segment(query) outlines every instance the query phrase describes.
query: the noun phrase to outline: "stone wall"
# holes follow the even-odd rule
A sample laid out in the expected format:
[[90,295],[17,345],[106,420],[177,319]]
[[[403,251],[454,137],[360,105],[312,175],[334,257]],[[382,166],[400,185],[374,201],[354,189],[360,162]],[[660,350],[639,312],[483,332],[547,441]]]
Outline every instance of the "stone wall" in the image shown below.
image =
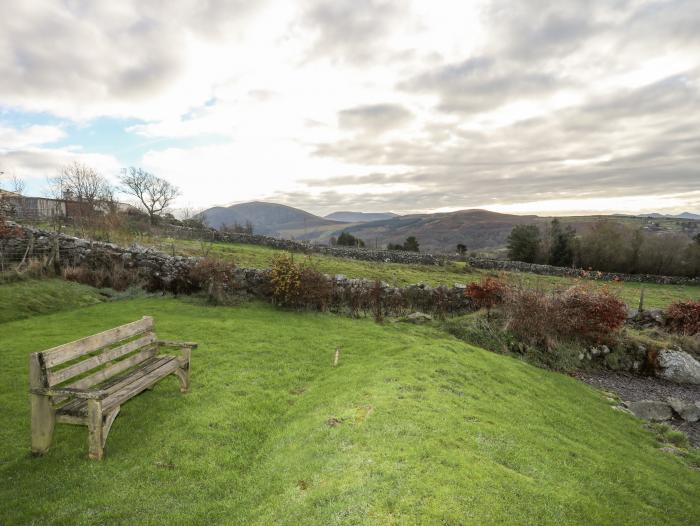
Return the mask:
[[[149,248],[136,245],[126,248],[110,243],[94,242],[63,234],[50,233],[32,227],[13,225],[12,234],[0,238],[0,250],[18,262],[29,249],[31,257],[48,257],[58,246],[58,260],[61,266],[86,266],[93,269],[113,269],[116,263],[136,272],[149,289],[176,292],[187,291],[190,280],[190,270],[201,259],[194,257],[172,256]],[[422,284],[400,287],[392,287],[385,283],[380,283],[378,293],[376,281],[348,278],[342,275],[325,276],[332,288],[335,301],[347,304],[339,306],[354,309],[353,303],[362,298],[366,301],[371,295],[380,295],[385,306],[395,314],[404,311],[420,310],[426,312],[461,312],[472,310],[472,303],[464,294],[465,285],[456,285],[452,287],[432,287]],[[267,300],[271,300],[271,290],[268,269],[235,268],[236,288],[241,294]],[[282,244],[278,247],[290,250],[291,245]]]

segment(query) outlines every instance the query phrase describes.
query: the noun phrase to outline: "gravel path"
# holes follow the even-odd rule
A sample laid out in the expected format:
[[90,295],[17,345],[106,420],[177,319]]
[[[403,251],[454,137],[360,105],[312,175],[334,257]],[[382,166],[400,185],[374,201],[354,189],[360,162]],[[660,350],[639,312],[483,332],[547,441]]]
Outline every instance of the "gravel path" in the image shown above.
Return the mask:
[[[635,376],[629,373],[625,373],[606,371],[598,371],[594,372],[576,372],[571,375],[584,382],[597,388],[615,393],[624,401],[653,400],[665,401],[670,397],[692,402],[700,401],[700,385],[684,385],[678,384],[654,377]],[[700,447],[700,421],[693,423],[689,423],[677,418],[669,422],[676,428],[688,434],[689,441],[693,447]]]

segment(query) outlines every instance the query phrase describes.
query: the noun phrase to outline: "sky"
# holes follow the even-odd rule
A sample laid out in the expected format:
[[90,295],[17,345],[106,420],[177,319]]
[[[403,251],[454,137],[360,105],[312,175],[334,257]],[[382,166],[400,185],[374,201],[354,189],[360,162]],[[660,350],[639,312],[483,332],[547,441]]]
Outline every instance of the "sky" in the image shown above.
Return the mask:
[[509,213],[575,214],[700,211],[700,0],[507,1],[317,0],[122,0],[113,3],[88,0],[0,0],[0,172],[0,187],[13,175],[26,180],[28,193],[40,195],[61,166],[75,160],[94,167],[114,182],[125,167],[137,165],[181,187],[177,207],[199,208],[256,200],[279,202],[324,215],[335,210],[408,213],[480,208]]

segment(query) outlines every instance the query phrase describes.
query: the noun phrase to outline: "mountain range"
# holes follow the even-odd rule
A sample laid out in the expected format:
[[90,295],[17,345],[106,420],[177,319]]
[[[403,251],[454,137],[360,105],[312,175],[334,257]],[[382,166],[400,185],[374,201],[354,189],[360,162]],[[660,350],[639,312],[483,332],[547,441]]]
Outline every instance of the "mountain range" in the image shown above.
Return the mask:
[[700,214],[696,214],[688,212],[684,212],[676,215],[664,214],[656,213],[644,214],[644,216],[649,217],[658,218],[681,219],[696,220],[700,220]]
[[[553,218],[534,215],[516,215],[473,209],[444,213],[399,215],[391,213],[336,212],[323,217],[289,206],[264,202],[251,202],[224,207],[215,207],[204,211],[200,214],[207,224],[215,228],[251,223],[255,233],[276,237],[326,243],[344,231],[364,240],[368,247],[384,248],[388,243],[402,243],[409,236],[416,236],[422,250],[437,252],[452,252],[458,243],[465,244],[469,250],[492,252],[502,251],[506,244],[508,236],[515,225],[526,224],[547,225]],[[636,216],[571,216],[559,218],[564,225],[570,225],[581,233],[596,220],[609,219],[648,228],[655,233],[683,232],[678,221],[700,219],[700,215],[685,213],[675,217],[652,214]],[[694,232],[700,231],[700,220],[697,228]]]

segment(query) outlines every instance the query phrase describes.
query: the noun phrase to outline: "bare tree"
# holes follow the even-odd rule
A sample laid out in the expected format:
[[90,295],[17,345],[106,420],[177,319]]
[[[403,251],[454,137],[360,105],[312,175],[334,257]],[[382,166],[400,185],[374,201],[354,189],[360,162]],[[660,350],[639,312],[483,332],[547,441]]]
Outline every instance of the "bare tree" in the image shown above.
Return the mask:
[[180,193],[179,189],[166,180],[156,176],[139,168],[130,167],[127,173],[122,176],[120,180],[124,187],[125,192],[136,197],[144,208],[149,216],[151,224],[155,223],[156,217],[160,215],[172,202]]
[[94,206],[97,202],[109,199],[113,194],[113,190],[108,180],[93,168],[81,163],[76,161],[61,168],[58,176],[50,180],[52,194],[57,198],[62,199],[69,199]]
[[24,180],[20,178],[13,174],[10,180],[11,186],[11,191],[18,194],[23,195],[26,187],[26,184]]

